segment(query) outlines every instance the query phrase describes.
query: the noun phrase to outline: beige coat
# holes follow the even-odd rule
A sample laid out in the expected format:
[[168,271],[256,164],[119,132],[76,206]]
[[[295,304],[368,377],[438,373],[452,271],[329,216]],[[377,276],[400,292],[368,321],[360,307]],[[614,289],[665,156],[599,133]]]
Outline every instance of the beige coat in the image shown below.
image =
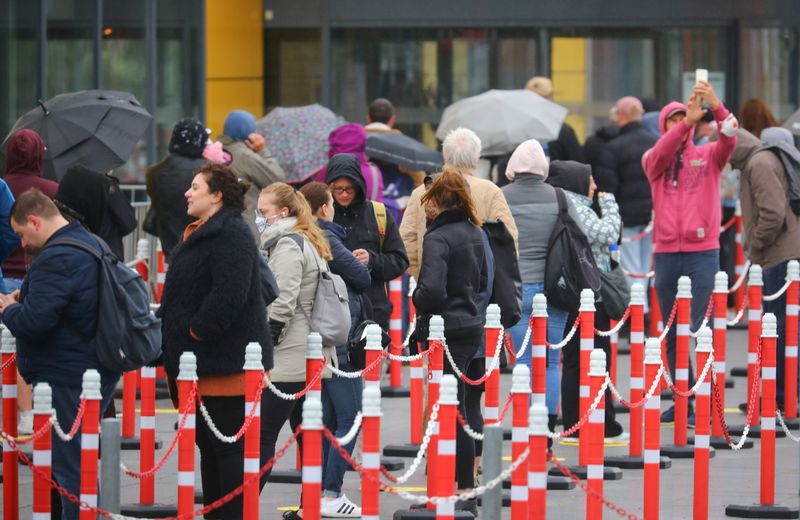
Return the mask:
[[[491,181],[475,177],[471,170],[463,169],[465,178],[468,182],[478,215],[482,220],[499,220],[503,222],[514,239],[518,243],[518,230],[504,195],[500,189]],[[408,270],[411,275],[418,279],[422,258],[422,248],[423,238],[426,231],[426,218],[421,202],[421,197],[425,190],[425,185],[416,188],[412,193],[402,220],[399,231],[407,252],[410,264]]]
[[[280,239],[268,252],[268,264],[274,275],[279,289],[279,296],[267,308],[268,318],[285,324],[278,341],[274,346],[274,367],[269,376],[273,382],[302,382],[306,380],[306,348],[308,335],[311,331],[309,321],[306,315],[311,316],[319,278],[319,267],[325,268],[326,262],[322,259],[309,241],[305,238],[302,251],[296,242],[290,236]],[[261,235],[262,246],[275,237],[289,233],[297,221],[293,216],[278,221]],[[335,347],[323,347],[323,354],[327,360],[335,363]]]

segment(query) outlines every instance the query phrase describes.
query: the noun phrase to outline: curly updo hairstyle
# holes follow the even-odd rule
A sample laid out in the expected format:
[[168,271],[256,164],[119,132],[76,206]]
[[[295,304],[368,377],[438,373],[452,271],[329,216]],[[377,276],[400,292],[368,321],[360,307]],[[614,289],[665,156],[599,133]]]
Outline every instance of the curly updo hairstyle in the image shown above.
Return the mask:
[[217,163],[208,163],[203,165],[199,168],[198,173],[202,174],[209,187],[209,193],[221,193],[223,206],[234,208],[240,211],[245,211],[245,195],[250,187],[250,183],[239,179],[233,171],[227,166]]

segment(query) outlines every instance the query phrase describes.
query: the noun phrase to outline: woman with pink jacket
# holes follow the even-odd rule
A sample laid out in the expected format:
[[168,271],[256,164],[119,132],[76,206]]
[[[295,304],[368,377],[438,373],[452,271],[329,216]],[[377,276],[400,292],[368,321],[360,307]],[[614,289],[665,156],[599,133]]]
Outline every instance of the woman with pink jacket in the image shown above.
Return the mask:
[[[711,85],[706,82],[697,82],[688,105],[672,101],[661,110],[659,124],[661,136],[654,146],[643,155],[642,163],[651,185],[654,210],[654,229],[655,285],[661,310],[667,315],[675,302],[678,277],[687,275],[692,281],[692,301],[691,308],[692,330],[697,330],[703,319],[713,289],[714,277],[719,268],[720,186],[721,171],[730,158],[735,147],[738,122],[717,97]],[[697,148],[693,142],[694,127],[707,111],[701,107],[703,102],[708,104],[720,130],[719,141]],[[675,327],[672,327],[667,337],[667,356],[673,378],[675,377]],[[673,422],[674,413],[672,408],[662,413],[662,422]],[[690,404],[689,423],[694,425],[694,413]],[[689,385],[694,383],[690,362]]]

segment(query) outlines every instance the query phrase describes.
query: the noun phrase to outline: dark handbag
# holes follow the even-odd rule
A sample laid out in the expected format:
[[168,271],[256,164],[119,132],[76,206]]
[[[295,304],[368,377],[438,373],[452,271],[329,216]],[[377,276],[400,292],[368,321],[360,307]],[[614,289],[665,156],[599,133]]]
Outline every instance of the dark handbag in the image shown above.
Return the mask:
[[630,300],[630,290],[625,276],[621,268],[618,264],[612,266],[611,272],[600,271],[601,283],[600,293],[604,307],[610,319],[617,320],[621,319],[628,307]]
[[[364,320],[356,328],[350,338],[348,345],[348,357],[352,365],[358,370],[363,370],[366,366],[366,355],[365,351],[366,341],[366,336],[365,334],[367,325],[375,324],[375,322],[370,320]],[[385,351],[391,343],[391,338],[386,332],[382,330],[382,346]]]

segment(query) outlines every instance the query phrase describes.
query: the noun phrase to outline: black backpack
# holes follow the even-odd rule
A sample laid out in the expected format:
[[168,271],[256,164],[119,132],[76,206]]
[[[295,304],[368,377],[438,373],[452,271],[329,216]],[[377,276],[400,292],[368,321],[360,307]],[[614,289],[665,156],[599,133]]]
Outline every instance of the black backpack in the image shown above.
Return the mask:
[[116,373],[135,370],[156,360],[161,355],[161,320],[151,311],[149,297],[146,284],[136,271],[128,267],[111,252],[108,245],[96,235],[92,235],[98,242],[102,250],[102,254],[86,242],[77,239],[65,238],[56,238],[46,246],[63,245],[78,248],[90,254],[99,261],[98,306],[97,329],[94,337],[90,338],[84,336],[73,329],[74,333],[89,343],[95,349],[99,362],[107,369]]
[[501,322],[504,328],[509,328],[516,324],[521,317],[522,283],[516,246],[513,238],[503,222],[499,220],[488,220],[483,222],[482,228],[487,237],[494,261],[494,273],[489,303],[495,303],[501,308]]
[[569,312],[577,312],[580,306],[580,292],[586,288],[592,289],[597,296],[601,286],[601,277],[586,236],[568,213],[568,204],[563,189],[555,188],[558,205],[558,217],[548,242],[545,272],[544,293],[549,304]]

